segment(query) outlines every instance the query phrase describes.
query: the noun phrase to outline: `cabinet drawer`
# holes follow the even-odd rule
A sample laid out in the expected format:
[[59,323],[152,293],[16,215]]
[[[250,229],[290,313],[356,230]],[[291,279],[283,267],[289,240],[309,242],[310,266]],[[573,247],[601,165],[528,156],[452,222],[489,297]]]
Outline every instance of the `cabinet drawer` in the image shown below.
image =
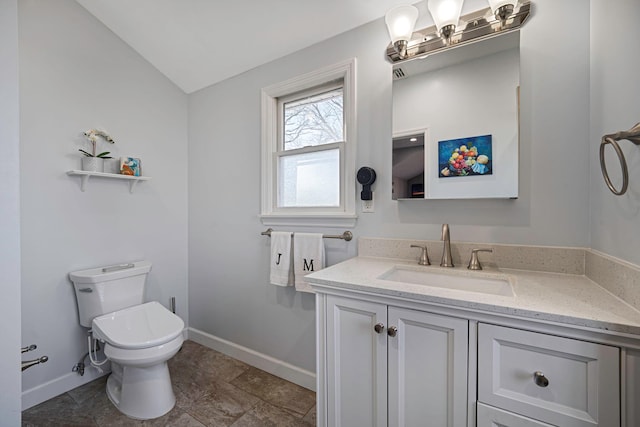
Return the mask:
[[493,325],[480,324],[478,334],[478,401],[551,424],[569,427],[595,426],[612,427],[620,425],[619,358],[619,348]]
[[552,425],[538,421],[515,414],[479,403],[477,406],[477,427],[553,427]]

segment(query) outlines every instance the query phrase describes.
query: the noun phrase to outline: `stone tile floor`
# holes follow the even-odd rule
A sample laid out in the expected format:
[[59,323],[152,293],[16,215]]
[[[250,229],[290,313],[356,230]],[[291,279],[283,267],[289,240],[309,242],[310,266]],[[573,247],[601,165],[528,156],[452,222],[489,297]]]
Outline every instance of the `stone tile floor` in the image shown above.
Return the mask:
[[109,400],[105,393],[106,376],[22,412],[22,426],[144,426],[201,427],[205,426],[260,427],[307,427],[316,425],[315,393],[306,389],[191,341],[185,341],[182,350],[168,362],[176,398],[176,406],[165,416],[152,420],[141,421],[131,419],[120,413]]

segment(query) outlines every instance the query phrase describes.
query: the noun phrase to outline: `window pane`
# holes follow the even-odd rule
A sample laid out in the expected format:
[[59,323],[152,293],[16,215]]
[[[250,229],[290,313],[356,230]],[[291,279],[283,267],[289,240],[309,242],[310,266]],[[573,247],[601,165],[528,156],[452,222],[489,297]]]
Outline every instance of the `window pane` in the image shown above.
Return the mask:
[[300,148],[307,146],[314,146],[344,141],[343,122],[343,89],[341,88],[284,104],[284,116],[283,131],[284,150],[288,150]]
[[308,153],[283,156],[279,157],[278,207],[340,207],[340,170],[339,148]]

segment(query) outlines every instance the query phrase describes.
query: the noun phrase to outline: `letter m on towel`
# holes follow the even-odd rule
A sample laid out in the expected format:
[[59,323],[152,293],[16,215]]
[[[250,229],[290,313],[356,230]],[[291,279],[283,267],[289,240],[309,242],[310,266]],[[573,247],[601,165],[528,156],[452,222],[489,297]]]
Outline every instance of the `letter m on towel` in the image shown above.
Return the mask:
[[314,266],[313,264],[314,260],[312,258],[309,263],[305,257],[303,260],[303,271],[316,271],[314,270]]

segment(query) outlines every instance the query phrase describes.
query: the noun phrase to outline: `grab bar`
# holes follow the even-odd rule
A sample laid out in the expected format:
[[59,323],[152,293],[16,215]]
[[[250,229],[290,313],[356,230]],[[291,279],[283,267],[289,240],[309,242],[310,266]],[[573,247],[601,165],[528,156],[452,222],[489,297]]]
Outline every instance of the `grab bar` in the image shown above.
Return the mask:
[[[613,134],[605,135],[602,138],[599,151],[600,164],[604,180],[607,186],[614,195],[622,195],[627,191],[629,178],[628,169],[625,157],[618,143],[618,141],[625,139],[635,144],[640,146],[640,122],[627,131],[621,131]],[[604,151],[607,144],[611,144],[613,147],[618,157],[622,172],[622,185],[619,191],[617,190],[610,179],[606,166],[604,155]]]
[[127,263],[129,264],[124,264],[111,266],[102,268],[102,272],[104,273],[122,270],[136,267],[133,263]]
[[[346,241],[351,241],[353,237],[353,234],[349,231],[345,231],[343,234],[339,235],[323,235],[323,238],[342,239]],[[261,232],[261,235],[270,236],[273,229],[269,228],[265,231]]]

